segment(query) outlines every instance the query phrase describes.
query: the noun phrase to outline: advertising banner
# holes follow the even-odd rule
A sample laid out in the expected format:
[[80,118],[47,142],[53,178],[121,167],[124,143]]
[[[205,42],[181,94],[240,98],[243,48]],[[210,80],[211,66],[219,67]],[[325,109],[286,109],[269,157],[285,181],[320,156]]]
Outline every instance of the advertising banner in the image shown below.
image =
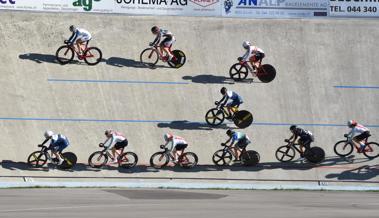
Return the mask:
[[42,1],[40,0],[0,0],[0,11],[1,9],[14,10],[23,10],[40,11],[42,8]]
[[45,11],[50,12],[48,11],[57,12],[86,12],[107,13],[112,13],[114,12],[113,7],[114,9],[114,1],[112,0],[42,0],[42,10]]
[[379,0],[330,0],[330,16],[352,17],[379,17]]
[[116,4],[116,12],[121,13],[136,14],[169,15],[173,15],[196,16],[221,16],[221,0],[115,0]]
[[226,17],[235,17],[258,18],[303,18],[318,17],[327,16],[329,3],[329,0],[223,0],[223,6],[222,15]]

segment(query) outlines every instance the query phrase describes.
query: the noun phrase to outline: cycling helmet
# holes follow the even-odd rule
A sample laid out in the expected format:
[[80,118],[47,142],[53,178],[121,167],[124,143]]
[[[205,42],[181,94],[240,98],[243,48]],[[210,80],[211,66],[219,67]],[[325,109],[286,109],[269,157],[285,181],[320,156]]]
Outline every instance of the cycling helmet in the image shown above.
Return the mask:
[[72,32],[74,32],[76,28],[74,25],[70,25],[69,30]]
[[242,48],[248,49],[249,47],[250,45],[251,47],[251,43],[248,41],[244,41],[242,45],[244,47]]
[[153,33],[157,33],[159,31],[159,27],[157,26],[153,26],[151,29],[152,34]]
[[291,125],[289,129],[291,130],[289,131],[293,131],[296,130],[297,126],[295,125]]
[[164,139],[166,142],[173,138],[173,135],[169,133],[165,133],[167,134],[164,134]]
[[234,131],[230,129],[229,128],[226,132],[226,133],[228,136],[232,136],[233,133],[234,135]]
[[52,131],[48,130],[46,132],[45,130],[44,137],[47,139],[52,137],[54,133]]
[[357,125],[357,122],[354,120],[349,120],[347,123],[348,127],[352,128],[352,127]]
[[226,87],[222,87],[220,91],[221,94],[224,95],[227,93],[227,88]]
[[113,134],[112,133],[113,131],[109,129],[110,130],[105,130],[105,135]]

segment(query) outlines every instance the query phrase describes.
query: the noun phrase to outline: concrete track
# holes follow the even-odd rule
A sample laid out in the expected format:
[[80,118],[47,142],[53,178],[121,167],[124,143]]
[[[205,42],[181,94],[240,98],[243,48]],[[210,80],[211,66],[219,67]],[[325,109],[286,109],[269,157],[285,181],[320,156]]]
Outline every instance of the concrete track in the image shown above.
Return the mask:
[[224,218],[233,216],[240,217],[282,217],[301,218],[305,216],[310,218],[327,217],[337,218],[342,217],[350,218],[357,217],[377,217],[379,202],[376,193],[332,192],[264,191],[232,191],[214,190],[202,191],[198,190],[190,191],[166,190],[141,190],[109,189],[105,190],[93,189],[24,189],[20,190],[0,190],[0,216],[5,218],[10,217],[21,217],[40,218],[53,216],[58,218],[62,217],[89,217],[93,218],[108,217],[138,217],[200,217]]
[[[142,166],[131,172],[133,176],[173,176],[267,179],[289,179],[378,181],[378,160],[370,161],[357,154],[353,164],[334,156],[333,146],[348,130],[344,125],[348,119],[354,119],[371,126],[372,140],[378,141],[379,118],[377,113],[379,92],[376,61],[379,57],[376,40],[379,34],[379,20],[261,20],[177,17],[156,17],[74,14],[6,12],[2,11],[0,15],[0,28],[0,81],[2,104],[0,108],[1,152],[0,157],[3,161],[1,175],[74,176],[117,176],[121,174],[114,168],[96,171],[85,166],[88,157],[104,139],[103,130],[110,128],[124,132],[130,141],[129,148],[138,154]],[[249,146],[261,154],[261,165],[256,168],[230,168],[224,169],[212,167],[211,157],[225,138],[226,126],[213,129],[204,124],[204,114],[220,97],[219,90],[223,85],[242,94],[245,101],[241,108],[254,112],[255,124],[244,130],[254,142]],[[47,128],[68,136],[72,145],[69,150],[78,154],[80,164],[75,172],[43,171],[28,168],[23,162],[42,140],[43,133]],[[315,145],[324,148],[329,160],[320,167],[303,166],[298,163],[283,164],[277,163],[274,154],[277,147],[283,144],[283,139],[289,136],[288,126],[292,123],[303,124],[315,134],[316,140]],[[153,38],[149,31],[151,25],[159,25],[172,31],[178,40],[174,47],[184,51],[189,61],[179,71],[162,66],[154,70],[141,67],[138,62],[140,53]],[[190,172],[167,169],[159,172],[145,168],[152,153],[158,150],[166,131],[185,137],[190,143],[189,150],[196,152],[202,166]],[[247,39],[265,50],[267,57],[264,61],[275,66],[278,73],[276,79],[270,83],[234,83],[228,79],[228,69],[243,52],[241,42]],[[80,62],[63,66],[57,64],[54,58],[55,51],[69,35],[68,28],[69,24],[76,24],[89,30],[94,35],[91,44],[102,49],[104,56],[103,62],[92,68]],[[339,88],[334,86],[350,86],[347,88]],[[358,89],[352,86],[365,86]],[[71,80],[64,82],[56,79]]]

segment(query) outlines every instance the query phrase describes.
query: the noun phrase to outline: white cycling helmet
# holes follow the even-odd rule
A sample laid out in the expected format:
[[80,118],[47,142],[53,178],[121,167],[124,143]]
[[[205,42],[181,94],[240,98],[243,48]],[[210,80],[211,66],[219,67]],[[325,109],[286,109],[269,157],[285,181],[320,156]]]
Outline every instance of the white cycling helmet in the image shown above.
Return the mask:
[[45,130],[44,137],[47,139],[52,137],[54,133],[52,131],[48,130],[46,132]]
[[248,41],[244,41],[242,45],[244,47],[242,48],[248,49],[251,45],[252,44]]
[[166,142],[173,138],[173,135],[169,133],[165,133],[167,134],[164,134],[164,139]]

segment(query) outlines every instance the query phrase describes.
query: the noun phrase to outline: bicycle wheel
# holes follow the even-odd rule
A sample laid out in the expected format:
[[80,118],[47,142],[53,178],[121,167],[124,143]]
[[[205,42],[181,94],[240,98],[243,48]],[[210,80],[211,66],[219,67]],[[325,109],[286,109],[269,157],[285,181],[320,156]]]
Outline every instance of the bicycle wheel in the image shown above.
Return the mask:
[[168,65],[173,68],[178,68],[182,67],[185,63],[186,61],[186,57],[184,53],[180,50],[173,50],[172,53],[173,54],[175,58],[174,58],[170,61],[168,61]]
[[229,165],[232,160],[233,154],[228,150],[221,149],[217,151],[213,154],[212,160],[214,164],[218,166],[222,166]]
[[68,63],[73,60],[74,56],[74,51],[71,47],[67,45],[62,45],[64,46],[59,47],[57,51],[56,52],[56,58],[59,63],[63,65]]
[[137,162],[138,162],[138,158],[136,154],[132,152],[125,152],[119,157],[119,161],[118,162],[120,167],[128,169],[133,167],[136,166]]
[[66,153],[62,153],[62,156],[64,160],[62,164],[60,165],[59,166],[60,169],[69,169],[73,168],[76,164],[77,160],[77,156],[74,153],[70,152],[64,152]]
[[309,149],[305,149],[304,156],[309,162],[314,163],[318,163],[322,162],[325,158],[325,153],[323,149],[319,147],[313,147]]
[[108,156],[101,151],[97,151],[93,153],[89,156],[88,162],[90,166],[94,168],[100,168],[106,164],[108,160]]
[[219,109],[215,108],[209,109],[205,116],[206,123],[212,126],[217,126],[223,123],[224,119],[225,119],[225,115],[223,111]]
[[31,153],[28,158],[27,160],[28,164],[29,164],[33,167],[41,167],[46,164],[47,160],[47,155],[44,153],[40,151],[34,151],[36,152]]
[[157,51],[153,48],[148,48],[144,50],[143,50],[140,55],[140,61],[143,65],[147,66],[152,67],[156,65],[159,59],[159,56]]
[[334,146],[334,151],[337,155],[341,157],[345,157],[349,155],[353,152],[353,148],[354,148],[353,144],[345,140],[337,142]]
[[169,163],[169,155],[164,152],[157,152],[153,154],[150,159],[150,165],[153,167],[157,169],[159,169],[165,166]]
[[242,153],[241,156],[241,160],[244,166],[254,166],[258,164],[260,160],[260,156],[258,152],[252,150],[248,150],[248,151]]
[[192,168],[196,166],[198,161],[198,158],[196,154],[192,152],[185,152],[187,153],[183,153],[178,159],[178,162],[181,167],[186,168]]
[[371,159],[378,157],[379,157],[379,144],[375,142],[370,142],[366,144],[365,149],[363,153],[365,156]]
[[259,68],[257,70],[257,76],[260,81],[264,83],[268,83],[272,81],[276,76],[276,70],[273,66],[268,64],[264,64]]
[[102,53],[100,49],[96,47],[90,47],[89,49],[88,47],[84,54],[84,61],[89,65],[95,65],[99,63],[102,59]]
[[281,162],[287,162],[293,160],[293,159],[295,156],[295,149],[286,145],[280,147],[276,150],[276,154],[275,155],[277,160]]
[[244,80],[247,76],[249,71],[247,67],[246,66],[239,63],[235,63],[237,64],[232,65],[229,71],[230,78],[234,80],[235,81],[240,81]]
[[245,110],[241,110],[236,112],[235,113],[233,117],[233,121],[235,125],[239,128],[246,128],[251,125],[251,124],[253,121],[253,116],[250,112]]

